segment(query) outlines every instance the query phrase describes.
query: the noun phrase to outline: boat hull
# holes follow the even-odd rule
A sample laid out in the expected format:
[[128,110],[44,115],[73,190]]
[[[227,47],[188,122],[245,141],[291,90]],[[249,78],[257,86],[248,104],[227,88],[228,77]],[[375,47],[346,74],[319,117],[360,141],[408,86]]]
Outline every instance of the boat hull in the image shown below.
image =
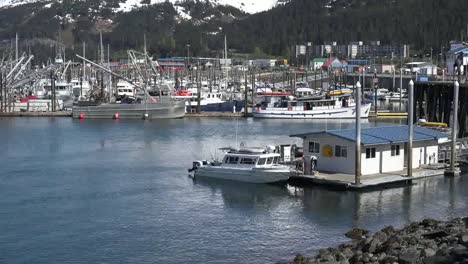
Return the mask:
[[[244,106],[244,101],[240,100],[235,100],[231,101],[228,101],[220,103],[215,103],[201,104],[200,107],[202,112],[240,112],[243,110]],[[189,112],[196,111],[197,107],[197,103],[195,102],[191,102],[191,104],[187,106],[187,111]]]
[[95,106],[73,106],[72,113],[73,118],[98,119],[113,119],[117,113],[119,119],[166,119],[181,118],[185,116],[185,104],[182,102],[171,102],[169,103],[159,103],[137,104],[103,104]]
[[[265,118],[288,119],[347,119],[356,118],[356,114],[355,107],[350,107],[348,108],[329,109],[323,110],[305,110],[301,111],[291,110],[272,109],[260,110],[254,109],[253,116],[256,118]],[[371,104],[364,104],[361,108],[361,118],[368,118],[370,110]]]
[[231,169],[220,167],[200,167],[194,173],[195,177],[200,177],[220,179],[226,180],[246,182],[251,183],[269,183],[286,182],[291,175],[289,168],[269,169],[260,169],[256,168],[250,169]]

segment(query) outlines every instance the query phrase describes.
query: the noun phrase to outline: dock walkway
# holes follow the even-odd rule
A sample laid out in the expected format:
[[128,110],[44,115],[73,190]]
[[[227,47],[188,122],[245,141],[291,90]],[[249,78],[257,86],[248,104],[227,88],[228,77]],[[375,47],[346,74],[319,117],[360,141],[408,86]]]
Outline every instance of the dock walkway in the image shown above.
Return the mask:
[[417,180],[444,175],[445,168],[438,167],[430,168],[413,169],[413,177],[407,177],[406,171],[400,171],[392,173],[385,173],[361,176],[361,184],[357,185],[354,184],[356,176],[349,174],[318,172],[313,175],[297,175],[290,178],[290,184],[297,186],[310,185],[318,185],[336,189],[358,191],[379,188],[386,188],[397,185],[402,185],[411,184],[413,180]]

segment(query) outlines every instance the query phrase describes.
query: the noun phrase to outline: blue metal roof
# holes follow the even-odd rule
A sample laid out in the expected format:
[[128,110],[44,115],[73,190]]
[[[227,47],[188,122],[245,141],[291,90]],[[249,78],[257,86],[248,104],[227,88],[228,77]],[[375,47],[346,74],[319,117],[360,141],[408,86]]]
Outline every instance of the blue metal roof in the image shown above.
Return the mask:
[[468,53],[468,47],[461,47],[448,51],[448,53],[456,54],[461,53]]
[[[389,126],[381,127],[363,128],[361,131],[361,141],[362,145],[377,145],[397,143],[404,143],[408,141],[409,128],[406,124],[402,126]],[[414,126],[413,141],[420,141],[435,140],[448,137],[448,135],[444,133],[426,127]],[[347,129],[345,130],[341,130],[319,131],[308,133],[293,135],[290,137],[302,137],[320,134],[327,134],[342,138],[350,141],[355,142],[356,138],[356,133],[355,129]]]

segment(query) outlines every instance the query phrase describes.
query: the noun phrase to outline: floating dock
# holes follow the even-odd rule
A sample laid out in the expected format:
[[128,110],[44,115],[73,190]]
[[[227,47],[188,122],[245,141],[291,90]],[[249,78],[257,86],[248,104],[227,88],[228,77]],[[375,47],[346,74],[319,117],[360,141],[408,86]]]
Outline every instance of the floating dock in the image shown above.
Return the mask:
[[354,175],[348,174],[334,173],[318,172],[313,175],[300,175],[292,176],[289,181],[291,185],[300,187],[313,185],[325,187],[330,189],[352,191],[364,191],[376,189],[385,189],[398,186],[403,186],[412,184],[414,180],[419,180],[439,176],[443,176],[445,171],[446,171],[445,166],[435,166],[431,168],[417,169],[413,170],[413,176],[408,178],[406,172],[402,171],[393,173],[386,173],[361,176],[361,184],[357,185],[353,183],[355,179]]
[[0,112],[0,117],[71,117],[73,112],[69,111],[58,111],[56,112]]

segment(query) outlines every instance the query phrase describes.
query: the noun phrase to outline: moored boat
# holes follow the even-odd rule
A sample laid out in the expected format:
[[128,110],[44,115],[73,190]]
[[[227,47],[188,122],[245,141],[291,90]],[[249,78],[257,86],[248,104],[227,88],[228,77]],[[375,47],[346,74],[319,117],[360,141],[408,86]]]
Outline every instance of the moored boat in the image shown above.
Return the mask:
[[[323,99],[319,98],[299,99],[294,100],[287,97],[270,97],[263,101],[258,107],[253,109],[253,116],[256,118],[271,118],[294,119],[334,119],[355,118],[356,114],[356,105],[350,96],[335,97],[337,98]],[[361,117],[366,119],[369,115],[371,104],[367,103],[361,105]]]
[[194,177],[203,177],[254,183],[268,183],[283,182],[287,181],[293,172],[290,167],[279,164],[281,155],[279,153],[275,153],[266,148],[225,148],[225,154],[222,161],[197,161],[193,162],[193,167],[188,171],[194,173]]

